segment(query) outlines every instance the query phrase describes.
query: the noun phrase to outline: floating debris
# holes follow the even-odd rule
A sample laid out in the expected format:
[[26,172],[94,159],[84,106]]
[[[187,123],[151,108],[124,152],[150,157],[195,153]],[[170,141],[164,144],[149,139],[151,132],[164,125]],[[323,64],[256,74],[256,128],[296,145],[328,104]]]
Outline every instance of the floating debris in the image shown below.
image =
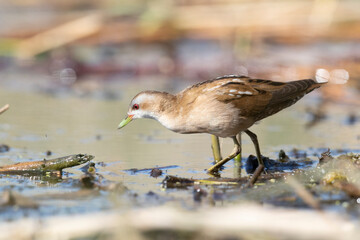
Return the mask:
[[281,149],[279,152],[278,156],[278,160],[281,162],[287,162],[289,161],[289,157],[286,155],[285,151]]
[[334,187],[346,193],[349,197],[354,198],[360,198],[360,188],[357,186],[355,184],[343,181],[335,181],[333,184]]
[[348,182],[348,180],[346,176],[344,174],[337,171],[333,171],[328,173],[322,178],[321,182],[325,185],[330,185],[334,184],[334,183],[339,181],[344,182]]
[[354,113],[350,113],[347,118],[346,122],[348,125],[352,125],[356,124],[359,120],[359,117]]
[[[130,173],[135,174],[139,172],[151,171],[155,169],[162,170],[165,169],[176,168],[179,166],[175,165],[170,165],[168,166],[161,167],[149,168],[144,168],[142,169],[134,168],[123,170],[125,171],[132,172]],[[156,171],[158,170],[154,170]]]
[[293,148],[291,152],[292,155],[297,159],[302,158],[306,158],[307,156],[307,155],[306,151],[303,151],[296,148]]
[[196,179],[195,182],[196,184],[209,185],[221,185],[226,186],[233,185],[237,185],[245,183],[249,180],[248,177],[245,177],[241,178],[219,178],[201,179]]
[[1,114],[7,110],[8,110],[10,106],[11,105],[8,104],[4,105],[4,106],[0,108],[0,114]]
[[[247,173],[254,173],[259,164],[258,163],[257,157],[253,155],[249,155],[249,156],[246,161],[245,169]],[[264,163],[266,170],[267,168],[269,158],[262,156],[261,157]]]
[[152,191],[150,191],[146,193],[145,196],[148,197],[154,198],[157,199],[159,198],[159,195],[156,193]]
[[10,190],[5,190],[7,191],[4,191],[2,196],[0,199],[0,206],[11,206],[23,208],[38,208],[38,204],[33,200],[18,193],[14,192]]
[[80,176],[80,182],[82,186],[82,187],[87,188],[94,188],[96,186],[96,182],[95,175],[93,174],[87,173]]
[[0,153],[7,152],[11,149],[10,148],[8,145],[4,144],[0,144]]
[[322,153],[321,152],[321,157],[319,159],[319,164],[321,165],[328,162],[333,159],[335,159],[331,156],[331,152],[329,148],[328,150]]
[[[165,188],[185,188],[189,186],[191,186],[195,184],[200,185],[198,184],[205,185],[215,185],[230,186],[246,184],[249,182],[250,176],[237,178],[219,178],[197,179],[193,179],[178,177],[170,175],[169,175],[165,177],[165,178],[162,182],[162,186]],[[264,174],[259,176],[258,181],[259,183],[270,180],[275,179],[281,179],[287,176],[289,174],[287,173],[267,173],[269,174]]]
[[309,206],[315,209],[320,210],[321,208],[319,201],[312,195],[309,190],[294,177],[289,177],[287,181],[287,182],[294,190],[299,197]]
[[194,201],[199,202],[201,202],[203,197],[206,197],[208,195],[207,191],[201,188],[200,186],[196,185],[194,187],[193,193],[193,197]]
[[102,161],[103,162],[96,162],[96,166],[97,165],[101,167],[106,167],[108,164]]
[[89,167],[87,171],[87,172],[92,174],[95,173],[96,173],[95,163],[91,163],[93,162],[89,163]]
[[194,180],[186,178],[183,178],[169,175],[165,177],[165,178],[162,182],[162,186],[165,188],[185,188],[194,184]]
[[95,156],[84,154],[76,154],[73,155],[62,157],[50,160],[34,161],[18,163],[10,165],[0,167],[0,173],[9,174],[20,174],[28,172],[37,172],[42,173],[40,172],[57,171],[61,171],[65,168],[68,168],[80,165],[89,161],[93,159]]
[[360,154],[349,153],[345,155],[341,155],[337,158],[341,159],[346,158],[344,159],[349,159],[349,157],[352,162],[356,167],[360,167]]
[[80,182],[82,187],[87,188],[99,188],[103,190],[107,190],[109,185],[109,184],[107,181],[104,185],[102,180],[105,179],[102,175],[96,172],[95,163],[91,162],[82,168],[82,171],[85,173],[81,176],[80,177]]
[[[289,171],[300,168],[308,167],[312,166],[314,162],[308,159],[293,161],[289,159],[285,162],[286,157],[289,158],[286,154],[282,156],[280,156],[281,152],[280,150],[279,157],[283,157],[284,162],[280,161],[273,160],[267,157],[262,156],[266,171],[276,172]],[[257,157],[253,155],[249,155],[248,159],[246,161],[245,169],[247,173],[254,173],[258,165]]]
[[156,178],[162,175],[163,173],[161,169],[157,168],[153,168],[150,173],[150,176]]
[[90,162],[86,164],[79,169],[84,173],[89,173],[96,172],[95,163],[91,162]]

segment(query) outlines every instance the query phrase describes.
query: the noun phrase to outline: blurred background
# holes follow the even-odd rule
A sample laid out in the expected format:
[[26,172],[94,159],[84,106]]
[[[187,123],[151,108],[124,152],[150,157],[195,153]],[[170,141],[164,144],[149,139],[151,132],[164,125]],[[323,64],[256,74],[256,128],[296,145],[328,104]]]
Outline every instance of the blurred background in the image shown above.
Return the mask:
[[162,76],[183,81],[199,81],[227,74],[245,74],[282,81],[315,76],[315,68],[346,68],[350,73],[352,83],[358,89],[360,71],[358,67],[360,52],[359,40],[360,36],[360,3],[355,0],[257,0],[253,1],[239,0],[158,0],[154,1],[136,0],[107,0],[103,1],[87,0],[70,1],[66,0],[53,1],[37,0],[17,0],[13,1],[0,1],[0,73],[24,73],[32,75],[37,74],[48,76],[48,80],[60,85],[71,85],[84,80],[109,81],[131,80],[153,76]]
[[[315,77],[316,68],[346,69],[351,77],[346,85],[329,84],[311,93],[294,106],[252,127],[257,134],[263,154],[276,160],[280,149],[290,152],[304,151],[305,157],[317,164],[319,155],[330,147],[335,154],[359,151],[360,141],[360,0],[102,0],[0,0],[0,108],[8,102],[11,108],[0,116],[0,142],[9,146],[7,151],[0,154],[1,164],[8,164],[35,159],[58,157],[78,153],[94,154],[98,173],[107,181],[123,183],[131,193],[125,197],[104,191],[88,196],[51,196],[55,192],[80,192],[81,188],[74,182],[82,173],[78,168],[69,169],[64,179],[51,182],[41,179],[1,177],[0,191],[11,189],[39,202],[39,209],[0,208],[0,221],[39,216],[64,215],[116,209],[123,211],[139,207],[159,205],[179,206],[186,209],[195,209],[201,205],[193,196],[194,188],[167,190],[160,187],[161,179],[151,178],[148,170],[137,173],[133,169],[164,167],[164,173],[191,178],[207,178],[205,171],[213,162],[209,135],[182,135],[170,132],[155,121],[145,120],[135,121],[119,132],[115,129],[125,115],[130,101],[137,92],[150,89],[176,93],[191,84],[229,74],[248,75],[252,77],[283,81]],[[226,206],[239,196],[248,197],[242,193],[228,198],[222,196],[229,189],[221,187],[208,189],[208,200],[201,204],[208,206]],[[244,136],[243,161],[254,152],[251,140]],[[223,177],[237,177],[238,172],[234,171],[233,163],[229,162],[222,172]],[[231,141],[225,139],[222,143],[223,156],[232,150]]]

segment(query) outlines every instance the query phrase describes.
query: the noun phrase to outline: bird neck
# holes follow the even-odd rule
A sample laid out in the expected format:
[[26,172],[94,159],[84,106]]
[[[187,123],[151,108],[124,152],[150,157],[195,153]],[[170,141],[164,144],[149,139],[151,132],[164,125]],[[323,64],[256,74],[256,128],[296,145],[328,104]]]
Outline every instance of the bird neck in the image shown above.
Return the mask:
[[140,96],[134,97],[138,99],[141,98],[141,109],[145,109],[143,110],[145,111],[140,114],[140,118],[152,118],[157,120],[163,115],[167,115],[171,113],[175,109],[176,103],[176,97],[173,95],[165,92],[151,91],[146,91],[139,94]]
[[166,92],[157,92],[157,93],[159,96],[157,103],[157,112],[161,115],[166,115],[174,112],[175,110],[176,112],[177,104],[177,100],[176,96]]
[[180,116],[179,111],[179,104],[178,97],[175,95],[170,94],[165,92],[154,92],[152,93],[156,96],[156,100],[153,104],[154,116],[152,117],[161,123],[161,124],[167,128],[172,130],[174,128],[174,124],[177,124],[178,121]]

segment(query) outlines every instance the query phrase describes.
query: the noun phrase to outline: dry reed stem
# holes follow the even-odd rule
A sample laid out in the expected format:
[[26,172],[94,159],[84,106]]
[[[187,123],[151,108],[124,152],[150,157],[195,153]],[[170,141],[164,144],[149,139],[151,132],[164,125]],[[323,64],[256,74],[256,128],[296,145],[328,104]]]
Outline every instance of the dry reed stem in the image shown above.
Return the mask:
[[9,108],[9,104],[4,105],[1,109],[0,107],[0,114],[2,114],[4,112]]
[[298,196],[308,205],[314,209],[319,210],[321,210],[321,207],[319,201],[315,198],[312,195],[304,186],[295,179],[295,177],[290,176],[288,179],[287,183],[293,188]]

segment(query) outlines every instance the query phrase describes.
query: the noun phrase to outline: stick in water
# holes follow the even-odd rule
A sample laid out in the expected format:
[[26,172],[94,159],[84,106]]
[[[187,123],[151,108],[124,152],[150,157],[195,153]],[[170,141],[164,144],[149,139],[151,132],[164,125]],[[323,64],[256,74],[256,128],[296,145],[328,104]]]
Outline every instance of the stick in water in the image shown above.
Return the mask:
[[0,107],[0,114],[2,114],[4,112],[9,108],[9,104],[4,105],[1,109]]

